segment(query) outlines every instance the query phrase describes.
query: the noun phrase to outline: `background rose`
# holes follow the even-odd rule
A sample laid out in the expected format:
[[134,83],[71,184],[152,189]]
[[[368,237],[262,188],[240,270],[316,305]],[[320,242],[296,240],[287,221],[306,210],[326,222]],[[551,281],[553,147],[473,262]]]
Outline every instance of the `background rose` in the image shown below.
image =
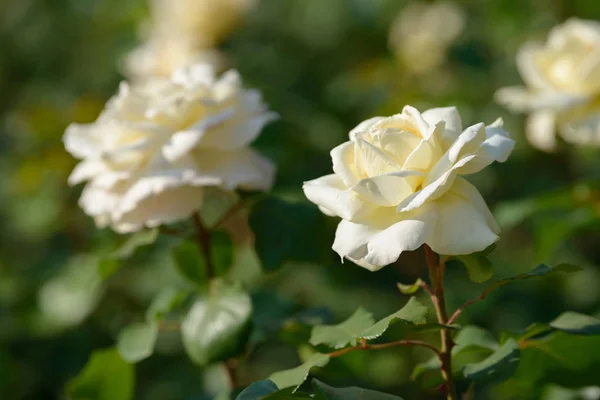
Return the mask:
[[431,109],[422,114],[413,107],[406,106],[401,113],[388,118],[376,117],[363,122],[350,132],[350,140],[331,151],[334,173],[305,183],[304,192],[311,201],[317,204],[324,213],[342,218],[337,230],[333,248],[340,256],[345,257],[370,270],[376,270],[395,261],[403,251],[416,249],[425,243],[437,253],[449,255],[467,254],[482,250],[497,241],[499,228],[477,189],[461,176],[479,171],[494,161],[505,161],[514,147],[514,142],[502,128],[501,119],[486,127],[481,123],[468,127],[463,131],[460,117],[455,107]]
[[548,151],[554,150],[556,146],[555,130],[558,130],[566,141],[583,145],[600,145],[600,102],[597,98],[600,94],[600,26],[599,22],[572,19],[552,29],[546,43],[528,43],[521,48],[517,56],[517,66],[527,88],[513,87],[501,89],[497,94],[498,101],[517,111],[531,112],[527,125],[527,135],[530,142],[538,148]]
[[216,186],[225,190],[240,188],[266,190],[273,184],[274,165],[247,146],[260,134],[264,125],[275,118],[275,114],[268,112],[258,91],[242,89],[238,72],[231,71],[216,79],[212,69],[203,64],[178,71],[171,79],[156,78],[137,86],[121,85],[119,94],[110,100],[96,122],[88,125],[73,124],[67,130],[64,137],[65,146],[72,155],[82,160],[73,171],[69,179],[70,185],[88,181],[80,200],[80,205],[101,226],[110,225],[119,232],[135,231],[145,226],[151,227],[185,218],[202,206],[204,186]]

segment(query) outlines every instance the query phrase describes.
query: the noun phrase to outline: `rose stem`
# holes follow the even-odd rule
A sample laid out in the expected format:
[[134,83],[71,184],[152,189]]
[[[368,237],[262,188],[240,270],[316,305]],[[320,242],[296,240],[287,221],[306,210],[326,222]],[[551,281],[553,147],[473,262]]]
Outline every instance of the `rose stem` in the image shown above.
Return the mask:
[[[431,300],[434,306],[439,324],[446,326],[448,321],[444,295],[444,281],[445,259],[440,259],[438,263],[437,254],[428,246],[424,244],[425,256],[432,287],[431,294]],[[441,341],[440,358],[442,363],[441,370],[442,377],[445,383],[446,400],[458,400],[452,369],[451,351],[454,344],[451,337],[449,329],[445,327],[440,330]]]
[[211,245],[211,234],[210,230],[205,227],[198,213],[193,213],[193,220],[196,230],[197,237],[198,243],[204,257],[206,265],[206,269],[209,281],[210,281],[216,276],[213,262],[212,258]]

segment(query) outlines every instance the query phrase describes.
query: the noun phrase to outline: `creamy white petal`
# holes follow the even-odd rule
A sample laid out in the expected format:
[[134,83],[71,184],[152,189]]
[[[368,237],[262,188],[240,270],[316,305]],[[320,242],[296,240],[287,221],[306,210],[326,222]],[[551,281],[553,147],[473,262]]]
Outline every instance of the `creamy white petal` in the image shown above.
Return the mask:
[[102,161],[93,159],[89,159],[80,162],[76,166],[71,173],[68,179],[69,185],[76,185],[80,183],[93,178],[98,175],[107,171],[107,166]]
[[124,233],[136,231],[141,229],[145,226],[150,228],[187,219],[202,206],[203,198],[203,187],[188,186],[184,184],[181,186],[175,185],[168,187],[157,193],[149,191],[147,196],[143,196],[138,199],[136,206],[119,216],[113,220],[113,227],[117,232]]
[[344,182],[347,187],[354,185],[360,178],[355,166],[355,156],[354,149],[355,143],[351,141],[348,141],[334,148],[330,153],[333,164],[333,170]]
[[415,250],[425,243],[428,243],[430,237],[434,235],[434,231],[438,217],[438,213],[435,205],[427,205],[416,210],[402,215],[403,219],[395,223],[388,228],[370,238],[367,245],[367,255],[363,258],[369,264],[381,267],[395,262],[403,251],[410,251]]
[[400,172],[386,174],[360,180],[351,189],[359,194],[362,198],[379,206],[385,207],[396,206],[403,200],[414,192],[414,185],[411,181],[411,178],[424,176],[423,174],[415,171],[398,171]]
[[355,262],[365,257],[367,253],[367,244],[370,238],[381,231],[381,230],[371,226],[356,223],[345,220],[343,220],[338,224],[332,249],[343,258],[347,258]]
[[465,179],[461,177],[457,177],[451,190],[451,192],[468,201],[483,215],[489,227],[494,233],[499,234],[500,232],[500,228],[495,219],[477,188]]
[[219,179],[221,182],[220,186],[227,190],[232,190],[238,187],[253,190],[267,190],[271,188],[273,184],[275,175],[275,166],[271,161],[250,148],[231,151],[201,150],[195,152],[193,157],[200,173],[205,176]]
[[92,124],[78,124],[74,123],[68,126],[63,137],[63,142],[66,150],[75,157],[81,159],[88,157],[97,157],[101,152],[100,144],[96,136],[97,127]]
[[424,119],[429,125],[434,126],[441,121],[445,121],[445,129],[442,135],[441,140],[447,150],[450,146],[463,130],[460,115],[456,107],[445,107],[443,108],[435,108],[425,111],[422,115]]
[[372,126],[378,122],[385,119],[385,117],[383,117],[377,116],[379,117],[374,117],[366,120],[362,122],[354,128],[349,132],[349,139],[351,140],[355,140],[356,136],[366,131]]
[[557,146],[555,127],[555,112],[549,111],[538,111],[533,113],[527,118],[526,127],[526,136],[529,142],[535,147],[540,150],[548,152],[552,152],[556,150]]
[[396,162],[381,150],[365,140],[358,138],[355,141],[355,161],[358,173],[368,177],[375,176],[386,173],[398,171],[400,167]]
[[308,199],[319,206],[324,208],[344,219],[350,220],[368,213],[372,211],[372,207],[367,204],[354,192],[348,189],[340,178],[336,174],[331,174],[304,183],[303,188],[305,194]]
[[469,254],[483,250],[498,240],[498,236],[489,225],[484,214],[469,201],[461,197],[448,192],[447,194],[436,201],[435,203],[438,208],[438,218],[435,227],[426,242],[435,253],[446,255],[456,255]]
[[538,89],[553,89],[552,83],[548,81],[544,73],[541,69],[536,59],[536,55],[544,51],[542,45],[535,43],[527,43],[518,50],[516,58],[517,67],[522,78],[528,86]]
[[560,132],[565,141],[575,144],[585,146],[600,146],[600,109],[588,115],[586,115],[577,119],[566,122],[561,125]]

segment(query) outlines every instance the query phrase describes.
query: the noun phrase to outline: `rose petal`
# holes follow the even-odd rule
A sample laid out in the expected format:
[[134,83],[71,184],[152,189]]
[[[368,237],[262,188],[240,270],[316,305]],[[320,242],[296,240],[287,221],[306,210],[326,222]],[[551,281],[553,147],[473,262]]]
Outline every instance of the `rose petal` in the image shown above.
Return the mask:
[[342,180],[336,174],[330,174],[304,183],[303,188],[305,194],[308,199],[319,206],[324,208],[344,219],[351,220],[372,211],[372,207],[359,198],[357,194],[347,188]]
[[434,126],[441,121],[445,121],[445,129],[440,139],[444,146],[445,150],[449,148],[463,130],[461,118],[456,107],[445,107],[443,108],[435,108],[425,111],[422,115],[425,120],[429,125]]
[[414,192],[415,186],[413,182],[415,177],[422,177],[424,174],[414,171],[398,171],[400,172],[386,174],[360,180],[357,184],[352,187],[352,190],[356,192],[364,199],[377,205],[385,207],[396,206],[403,200]]
[[334,148],[330,153],[333,164],[333,170],[344,182],[347,187],[352,186],[360,179],[354,165],[355,163],[354,142],[350,141],[342,144]]
[[555,129],[555,113],[551,111],[538,111],[533,113],[527,118],[526,129],[526,136],[529,142],[535,147],[540,150],[548,152],[554,152],[557,148],[557,143]]

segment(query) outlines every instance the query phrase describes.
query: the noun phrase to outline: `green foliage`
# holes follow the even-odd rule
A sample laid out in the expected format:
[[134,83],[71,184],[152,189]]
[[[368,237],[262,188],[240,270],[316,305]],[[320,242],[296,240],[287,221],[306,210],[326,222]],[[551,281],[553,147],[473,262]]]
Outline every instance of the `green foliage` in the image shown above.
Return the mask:
[[206,365],[212,362],[224,360],[239,355],[244,349],[250,333],[252,306],[250,296],[237,284],[230,284],[224,281],[218,280],[212,282],[209,292],[201,296],[194,302],[182,323],[182,337],[184,346],[191,359],[199,365]]
[[313,378],[312,384],[315,394],[314,399],[317,400],[403,400],[399,397],[383,393],[356,387],[340,388],[336,388],[329,386]]
[[428,310],[426,307],[413,297],[409,301],[402,309],[376,322],[371,314],[360,307],[349,319],[337,325],[331,325],[315,326],[311,334],[310,343],[314,345],[324,344],[330,347],[337,348],[343,348],[349,344],[354,346],[360,338],[369,340],[374,339],[382,335],[388,328],[391,322],[397,320],[412,325],[416,325],[425,324]]
[[412,295],[416,293],[422,285],[423,281],[419,278],[412,284],[407,284],[397,283],[397,286],[399,290],[402,294],[408,295]]
[[564,263],[553,267],[548,266],[544,264],[539,265],[529,272],[523,273],[507,278],[499,280],[486,287],[486,288],[482,293],[487,294],[516,280],[521,280],[562,272],[570,273],[580,271],[583,269],[572,264]]
[[136,252],[140,248],[154,244],[157,240],[159,235],[159,229],[157,228],[139,231],[133,234],[116,250],[114,251],[106,257],[101,259],[98,264],[98,270],[103,279],[107,279],[117,272],[122,267],[122,261],[133,256]]
[[104,350],[97,350],[92,354],[83,370],[73,379],[68,383],[66,389],[69,400],[128,400],[133,399],[135,374],[134,367],[123,360],[115,349],[108,349]]
[[492,278],[494,271],[493,265],[486,256],[478,254],[480,253],[470,254],[471,255],[455,256],[464,266],[467,270],[469,277],[473,282],[478,283],[482,283]]
[[516,341],[510,339],[505,342],[488,357],[480,362],[466,365],[464,369],[464,375],[466,378],[478,381],[488,381],[499,382],[510,378],[514,373],[518,366],[520,354],[519,345]]
[[262,381],[256,382],[246,388],[237,396],[235,400],[255,400],[262,399],[275,392],[279,391],[277,385],[270,380],[264,380]]
[[117,348],[122,358],[131,363],[135,363],[145,359],[152,355],[158,335],[158,327],[156,323],[134,323],[125,327],[120,333],[117,342]]
[[319,258],[323,252],[323,241],[319,240],[320,236],[318,227],[323,218],[322,214],[313,206],[297,203],[289,203],[274,197],[266,197],[254,206],[249,218],[250,227],[255,235],[255,247],[263,268],[267,271],[272,271],[282,266],[285,261],[290,260],[312,261]]
[[[173,249],[173,258],[175,266],[181,274],[194,284],[201,286],[206,285],[208,280],[206,260],[200,249],[198,244],[194,241],[184,241]],[[211,256],[216,275],[221,276],[231,267],[233,260],[233,244],[229,235],[224,232],[214,232],[211,236]]]
[[323,367],[329,363],[330,358],[328,354],[315,353],[303,364],[295,368],[274,373],[268,378],[280,389],[293,388],[293,390],[297,389],[307,378],[312,368],[317,367]]

